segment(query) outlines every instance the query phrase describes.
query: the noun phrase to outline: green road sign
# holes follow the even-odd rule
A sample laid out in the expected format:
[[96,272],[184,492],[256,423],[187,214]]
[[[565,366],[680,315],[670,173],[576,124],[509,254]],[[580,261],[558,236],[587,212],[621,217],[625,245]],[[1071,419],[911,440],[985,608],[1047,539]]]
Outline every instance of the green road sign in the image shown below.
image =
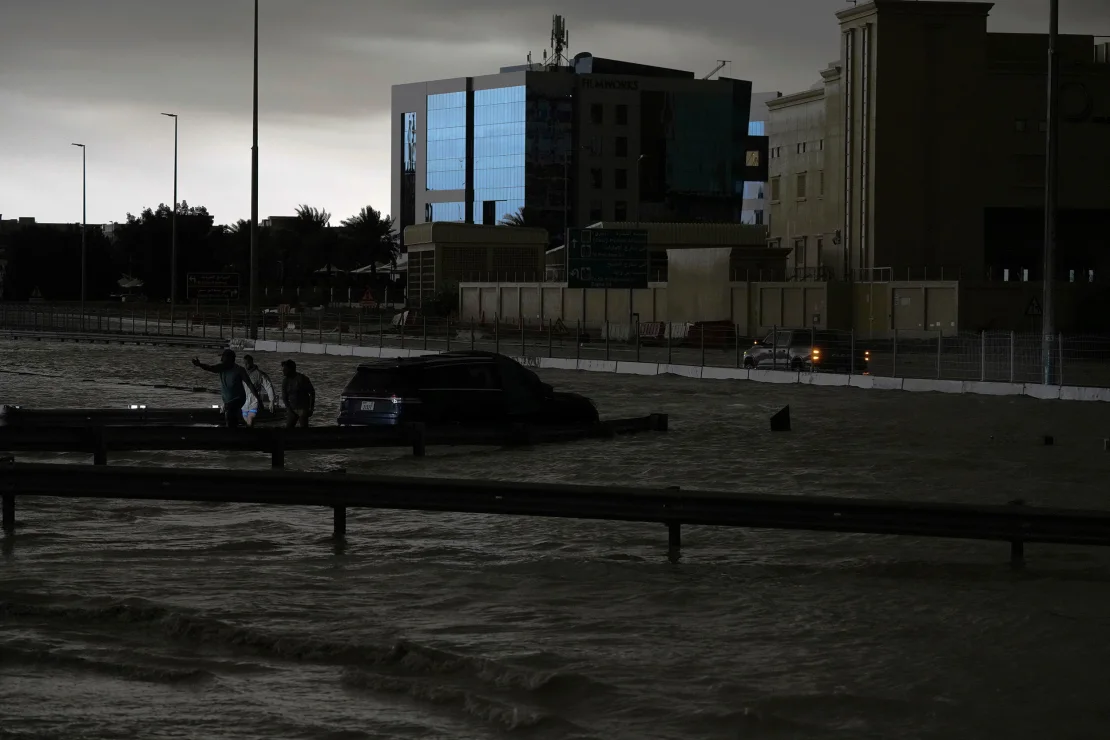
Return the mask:
[[646,288],[648,283],[648,246],[647,232],[643,230],[609,229],[570,229],[567,253],[567,280],[569,288],[622,288],[627,289]]

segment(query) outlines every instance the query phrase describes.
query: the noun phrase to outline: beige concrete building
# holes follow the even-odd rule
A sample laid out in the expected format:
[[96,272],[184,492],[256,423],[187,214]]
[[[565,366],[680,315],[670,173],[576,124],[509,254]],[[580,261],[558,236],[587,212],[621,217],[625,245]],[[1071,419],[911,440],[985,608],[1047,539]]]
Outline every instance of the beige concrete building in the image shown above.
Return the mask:
[[536,281],[542,279],[548,235],[546,229],[502,226],[492,226],[445,222],[411,225],[404,230],[408,252],[408,304],[418,308],[433,299],[436,294],[464,282],[486,281],[499,279],[507,281]]
[[[842,56],[821,73],[821,81],[810,89],[769,101],[770,193],[770,237],[773,244],[792,250],[790,262],[801,279],[961,280],[961,284],[1042,278],[1047,36],[987,32],[990,3],[877,0],[838,12]],[[1057,279],[1085,281],[1110,270],[1110,49],[1092,36],[1060,36],[1061,105]]]

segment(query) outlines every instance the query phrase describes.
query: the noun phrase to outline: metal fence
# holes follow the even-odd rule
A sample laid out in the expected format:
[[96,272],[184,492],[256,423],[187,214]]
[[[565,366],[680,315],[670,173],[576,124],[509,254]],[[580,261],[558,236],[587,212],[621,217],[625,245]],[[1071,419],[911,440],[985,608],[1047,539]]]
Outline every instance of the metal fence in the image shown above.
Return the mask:
[[[524,356],[627,361],[713,367],[747,367],[808,372],[842,372],[892,377],[1024,383],[1044,382],[1047,344],[1050,382],[1054,385],[1110,387],[1110,336],[1053,335],[1047,342],[1038,334],[984,332],[942,336],[917,333],[877,337],[858,332],[774,328],[761,337],[746,337],[730,323],[600,322],[551,320],[496,320],[484,323],[425,317],[412,312],[377,312],[361,308],[336,311],[309,311],[297,314],[267,310],[258,319],[258,339],[296,342],[401,348],[437,351],[480,349]],[[249,337],[249,316],[245,310],[202,310],[178,308],[172,320],[168,308],[116,306],[86,310],[84,317],[77,308],[28,304],[0,304],[0,328],[39,332],[92,332],[110,334],[234,339]],[[834,366],[812,361],[814,347],[826,357],[848,358]],[[756,342],[765,342],[773,351],[752,362]],[[776,337],[790,335],[788,351],[780,353]]]

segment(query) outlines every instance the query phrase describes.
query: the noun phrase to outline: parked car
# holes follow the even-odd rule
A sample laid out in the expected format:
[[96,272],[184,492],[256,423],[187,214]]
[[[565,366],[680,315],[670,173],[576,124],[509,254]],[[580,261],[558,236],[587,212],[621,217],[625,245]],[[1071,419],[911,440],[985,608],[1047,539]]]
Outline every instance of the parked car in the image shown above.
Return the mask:
[[564,425],[596,423],[600,416],[590,399],[574,393],[558,392],[512,358],[492,352],[458,351],[420,357],[383,360],[359,365],[354,376],[342,392],[338,420],[339,425],[374,426],[418,422],[429,424],[494,425],[517,423]]
[[778,369],[794,371],[822,371],[863,374],[867,372],[871,353],[855,343],[853,359],[853,340],[850,333],[827,330],[795,329],[780,329],[771,333],[744,352],[743,362],[745,367],[751,369]]

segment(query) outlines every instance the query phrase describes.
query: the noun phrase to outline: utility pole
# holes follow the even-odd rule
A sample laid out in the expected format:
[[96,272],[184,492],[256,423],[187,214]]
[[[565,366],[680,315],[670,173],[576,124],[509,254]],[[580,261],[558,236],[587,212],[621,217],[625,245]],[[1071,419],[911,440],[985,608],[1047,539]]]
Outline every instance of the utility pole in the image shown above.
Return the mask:
[[249,317],[248,322],[250,338],[256,340],[258,335],[258,245],[258,61],[259,51],[258,27],[259,1],[255,0],[254,7],[254,51],[253,74],[253,128],[252,161],[251,210],[250,249],[249,302]]
[[1043,384],[1050,385],[1053,379],[1053,354],[1054,312],[1053,295],[1055,266],[1058,166],[1059,78],[1059,60],[1057,52],[1059,17],[1059,0],[1050,0],[1050,21],[1048,43],[1045,192],[1044,254],[1042,325],[1042,346]]
[[84,144],[73,143],[73,146],[80,147],[82,151],[82,220],[81,243],[81,293],[80,298],[81,328],[83,332],[85,323],[86,281],[86,242],[87,220],[87,201],[86,148]]
[[176,290],[177,280],[176,276],[177,262],[177,222],[178,200],[178,115],[171,113],[162,113],[162,115],[174,119],[174,169],[173,192],[173,209],[171,215],[171,265],[170,318],[171,334],[173,333],[174,319],[174,309],[176,302]]

